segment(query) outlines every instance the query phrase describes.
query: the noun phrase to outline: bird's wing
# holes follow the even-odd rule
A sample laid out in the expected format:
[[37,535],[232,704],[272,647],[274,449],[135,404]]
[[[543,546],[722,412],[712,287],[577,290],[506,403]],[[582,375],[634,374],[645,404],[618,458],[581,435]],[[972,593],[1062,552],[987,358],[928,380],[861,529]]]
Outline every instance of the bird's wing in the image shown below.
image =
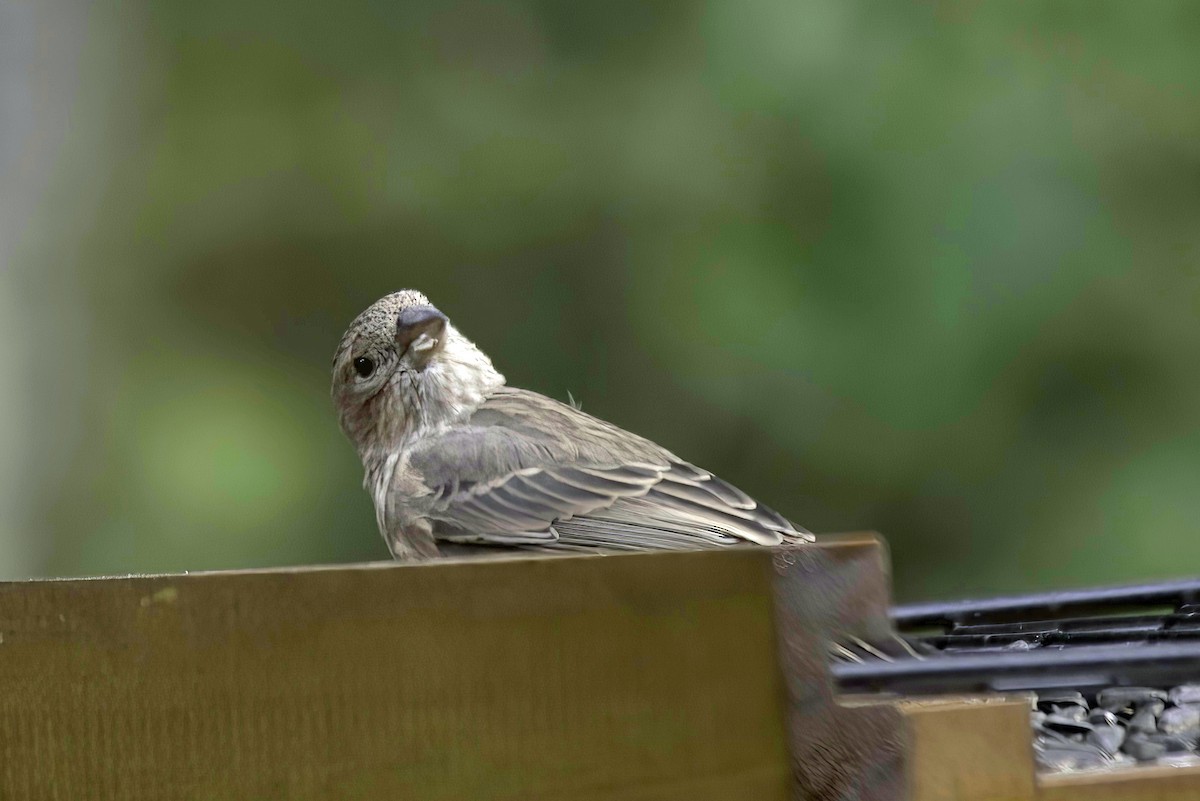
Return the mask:
[[407,465],[429,489],[425,511],[438,538],[453,541],[566,548],[633,549],[692,548],[709,544],[734,544],[743,540],[767,545],[808,540],[812,536],[717,477],[683,461],[653,443],[575,409],[532,392],[505,388],[493,395],[466,425],[422,441],[411,452]]

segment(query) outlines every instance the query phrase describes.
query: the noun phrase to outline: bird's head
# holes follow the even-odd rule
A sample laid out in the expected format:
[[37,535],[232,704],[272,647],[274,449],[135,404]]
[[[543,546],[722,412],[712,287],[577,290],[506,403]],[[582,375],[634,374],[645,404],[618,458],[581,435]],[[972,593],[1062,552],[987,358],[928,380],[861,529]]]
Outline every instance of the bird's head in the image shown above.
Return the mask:
[[381,298],[359,315],[346,330],[333,361],[331,392],[342,429],[365,458],[371,453],[390,453],[421,432],[449,423],[470,413],[486,396],[504,383],[504,377],[494,370],[488,357],[452,325],[447,317],[416,290],[402,290]]

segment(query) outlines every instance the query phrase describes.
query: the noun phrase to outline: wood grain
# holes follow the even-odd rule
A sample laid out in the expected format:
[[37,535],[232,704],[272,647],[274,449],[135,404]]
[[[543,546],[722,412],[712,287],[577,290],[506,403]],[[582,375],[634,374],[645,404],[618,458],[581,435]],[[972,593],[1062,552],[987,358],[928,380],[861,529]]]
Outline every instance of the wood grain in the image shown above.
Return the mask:
[[1109,772],[1094,772],[1048,776],[1042,779],[1039,801],[1194,801],[1200,797],[1200,765],[1184,766],[1135,766]]
[[748,550],[605,557],[570,557],[37,582],[0,584],[0,799],[356,799],[620,801],[686,801],[787,798],[789,775],[772,610],[770,553]]
[[1035,796],[1034,772],[1028,700],[1023,698],[1008,699],[1001,697],[959,697],[900,702],[900,708],[907,718],[910,729],[909,767],[910,797],[915,801],[1031,801]]

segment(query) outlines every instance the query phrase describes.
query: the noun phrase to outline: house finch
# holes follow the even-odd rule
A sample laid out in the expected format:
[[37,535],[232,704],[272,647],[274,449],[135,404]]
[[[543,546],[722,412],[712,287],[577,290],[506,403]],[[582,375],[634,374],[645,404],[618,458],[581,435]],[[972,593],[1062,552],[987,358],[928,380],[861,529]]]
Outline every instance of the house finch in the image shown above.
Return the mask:
[[509,387],[488,357],[419,292],[404,289],[380,299],[355,319],[344,335],[333,362],[332,394],[343,430],[356,447],[365,469],[364,485],[373,498],[380,530],[395,558],[420,559],[436,557],[457,544],[568,551],[680,549],[754,543],[770,545],[811,541],[812,535],[710,473],[684,461],[650,441],[535,392]]

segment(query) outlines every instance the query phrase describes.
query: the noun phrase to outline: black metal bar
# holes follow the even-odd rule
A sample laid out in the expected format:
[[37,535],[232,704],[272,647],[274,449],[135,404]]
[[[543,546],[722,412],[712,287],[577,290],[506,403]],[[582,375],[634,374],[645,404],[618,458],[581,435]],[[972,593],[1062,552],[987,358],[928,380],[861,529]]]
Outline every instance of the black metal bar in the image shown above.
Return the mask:
[[1054,615],[1092,609],[1096,610],[1151,605],[1181,606],[1200,602],[1200,578],[1192,578],[1160,583],[1106,587],[974,600],[909,604],[892,608],[892,618],[900,629],[928,626],[946,626],[996,618],[1027,618],[1039,613]]
[[996,651],[1014,648],[1013,643],[1022,643],[1026,646],[1049,647],[1068,647],[1099,644],[1120,644],[1131,647],[1150,642],[1193,640],[1200,640],[1200,630],[1159,630],[1147,631],[1139,628],[1115,629],[1111,630],[1071,632],[1053,631],[1018,634],[961,635],[955,634],[930,637],[920,641],[942,651],[958,653],[983,650]]
[[925,659],[908,658],[890,662],[881,660],[859,663],[833,663],[833,675],[843,691],[881,691],[912,694],[1060,689],[1086,691],[1119,685],[1171,686],[1195,680],[1200,674],[1200,643],[1154,643],[1131,648],[1127,645],[1085,645],[1069,648],[1010,652],[940,655]]

